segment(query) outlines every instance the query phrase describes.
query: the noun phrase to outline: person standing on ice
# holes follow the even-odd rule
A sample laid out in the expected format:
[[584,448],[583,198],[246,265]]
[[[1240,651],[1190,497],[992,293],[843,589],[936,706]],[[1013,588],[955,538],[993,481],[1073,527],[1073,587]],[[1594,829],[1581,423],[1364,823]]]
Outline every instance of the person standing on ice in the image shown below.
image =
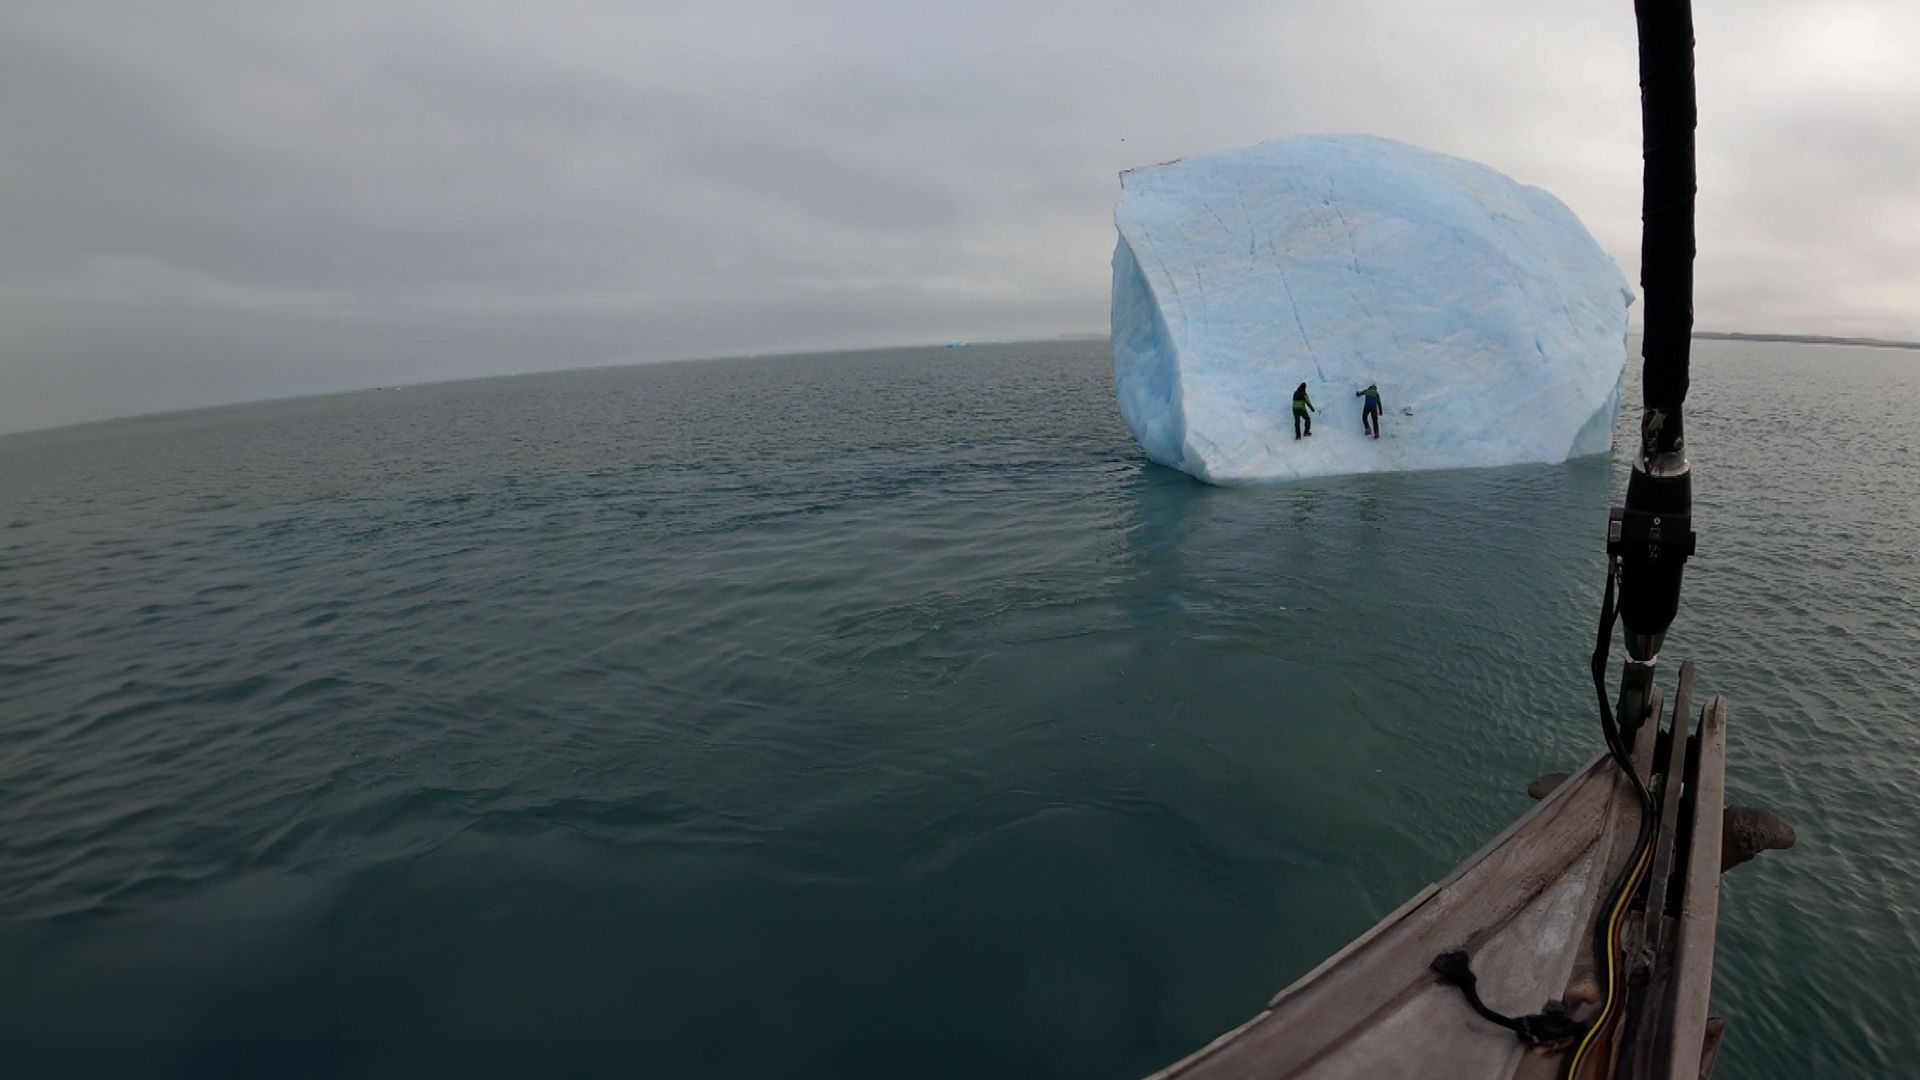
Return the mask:
[[1364,396],[1363,409],[1363,432],[1371,435],[1375,440],[1379,439],[1379,420],[1382,409],[1381,398],[1376,384],[1370,384],[1364,389],[1356,392],[1356,396]]
[[1296,441],[1301,438],[1303,422],[1306,435],[1311,436],[1311,426],[1310,411],[1317,411],[1308,398],[1306,382],[1301,382],[1292,395],[1292,410]]

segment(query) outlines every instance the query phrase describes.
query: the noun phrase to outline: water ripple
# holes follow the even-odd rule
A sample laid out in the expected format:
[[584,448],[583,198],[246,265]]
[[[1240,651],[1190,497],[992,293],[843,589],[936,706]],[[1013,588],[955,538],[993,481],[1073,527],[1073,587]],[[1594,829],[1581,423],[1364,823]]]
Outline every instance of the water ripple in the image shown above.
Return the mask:
[[[1109,358],[1096,346],[1054,344],[622,369],[282,403],[0,439],[0,958],[0,1047],[62,1067],[117,1046],[122,1075],[211,1075],[244,1043],[262,1073],[391,1071],[383,1046],[425,1074],[497,1070],[621,1074],[1133,1075],[1205,1041],[1523,811],[1527,778],[1585,760],[1595,749],[1584,660],[1602,576],[1597,540],[1622,473],[1605,462],[1214,491],[1144,463],[1113,412]],[[1705,687],[1733,698],[1732,798],[1784,812],[1802,841],[1728,878],[1715,1007],[1731,1019],[1724,1070],[1743,1076],[1894,1075],[1920,1048],[1901,1011],[1916,954],[1920,735],[1906,720],[1920,654],[1920,475],[1912,467],[1920,371],[1906,355],[1703,344],[1692,408],[1702,546],[1668,653],[1696,657]]]

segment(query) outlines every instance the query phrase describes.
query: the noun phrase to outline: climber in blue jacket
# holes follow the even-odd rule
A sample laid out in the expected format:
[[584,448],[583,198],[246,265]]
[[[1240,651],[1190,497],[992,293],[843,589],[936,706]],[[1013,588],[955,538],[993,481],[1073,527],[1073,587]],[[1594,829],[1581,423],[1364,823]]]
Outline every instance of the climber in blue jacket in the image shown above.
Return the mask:
[[1356,392],[1356,396],[1364,396],[1363,409],[1363,431],[1377,440],[1379,436],[1379,419],[1382,409],[1381,398],[1376,384],[1370,384],[1364,389]]

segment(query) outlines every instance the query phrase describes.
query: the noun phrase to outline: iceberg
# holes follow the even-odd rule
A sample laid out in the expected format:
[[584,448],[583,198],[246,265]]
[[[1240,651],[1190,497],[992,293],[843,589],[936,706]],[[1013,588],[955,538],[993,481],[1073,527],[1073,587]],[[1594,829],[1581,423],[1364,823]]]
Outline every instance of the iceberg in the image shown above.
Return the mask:
[[[1355,473],[1557,462],[1610,450],[1626,359],[1627,310],[1634,296],[1620,270],[1566,206],[1543,189],[1521,185],[1487,166],[1379,137],[1314,134],[1125,171],[1116,215],[1111,324],[1119,411],[1150,459],[1214,483],[1280,480]],[[1359,391],[1375,383],[1385,406],[1381,440],[1363,434]],[[1294,389],[1304,382],[1316,407],[1311,437],[1295,440],[1291,411]]]

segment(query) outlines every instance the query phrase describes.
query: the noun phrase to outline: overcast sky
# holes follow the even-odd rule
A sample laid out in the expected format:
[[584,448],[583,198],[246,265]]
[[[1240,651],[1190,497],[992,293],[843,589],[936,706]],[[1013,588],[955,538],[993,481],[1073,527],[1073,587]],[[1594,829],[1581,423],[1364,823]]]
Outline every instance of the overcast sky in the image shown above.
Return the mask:
[[[1056,334],[1105,327],[1119,170],[1298,132],[1365,131],[1476,159],[1561,196],[1634,280],[1638,274],[1638,117],[1632,0],[1260,0],[1256,2],[647,2],[329,0],[325,3],[0,0],[0,431],[215,403],[511,371],[761,351]],[[1904,0],[1696,0],[1702,127],[1697,323],[1705,328],[1920,337],[1920,3]]]

